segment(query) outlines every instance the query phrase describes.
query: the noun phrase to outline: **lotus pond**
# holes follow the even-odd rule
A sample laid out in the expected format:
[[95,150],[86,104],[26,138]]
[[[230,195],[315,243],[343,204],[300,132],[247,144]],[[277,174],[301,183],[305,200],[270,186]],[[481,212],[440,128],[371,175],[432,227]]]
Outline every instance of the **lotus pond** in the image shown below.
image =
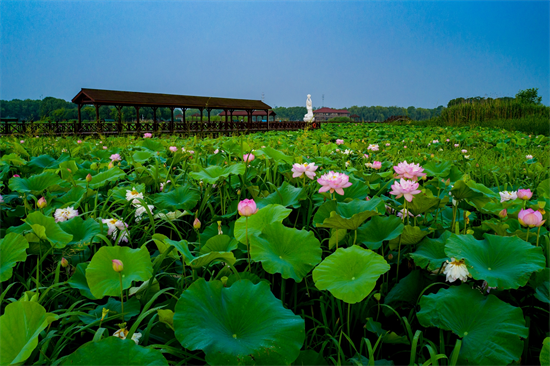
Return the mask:
[[138,137],[0,137],[0,364],[110,365],[253,364],[276,365],[466,365],[550,364],[549,291],[550,140],[547,136],[478,128],[437,128],[348,124],[331,124],[314,131],[283,132],[214,138]]

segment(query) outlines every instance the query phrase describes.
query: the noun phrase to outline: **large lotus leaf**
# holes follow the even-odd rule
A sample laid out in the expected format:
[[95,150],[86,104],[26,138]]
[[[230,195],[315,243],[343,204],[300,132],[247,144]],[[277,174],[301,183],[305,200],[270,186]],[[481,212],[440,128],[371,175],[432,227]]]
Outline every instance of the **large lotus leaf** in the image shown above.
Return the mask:
[[201,278],[184,291],[176,306],[173,320],[176,337],[185,348],[191,350],[203,350],[206,355],[206,363],[213,365],[247,365],[251,364],[268,365],[276,365],[289,364],[297,358],[305,338],[305,324],[303,319],[282,306],[281,302],[271,292],[268,283],[262,282],[255,285],[248,280],[239,280],[226,289],[220,281],[207,282]]
[[238,142],[233,140],[227,140],[222,146],[224,151],[231,153],[232,155],[241,156],[250,151],[251,151],[251,149],[247,142],[243,141]]
[[264,207],[270,204],[279,204],[286,207],[290,206],[295,208],[299,207],[300,201],[301,200],[305,199],[306,195],[305,191],[301,188],[297,188],[285,181],[277,190],[266,197],[258,201],[257,206],[260,208]]
[[[89,188],[95,189],[99,188],[103,186],[108,182],[116,181],[126,176],[126,173],[118,167],[115,167],[99,173],[95,175],[93,175],[92,179],[89,184]],[[80,180],[76,182],[82,186],[86,186],[86,180]]]
[[550,178],[541,182],[536,189],[537,194],[539,197],[543,197],[550,198]]
[[405,303],[415,305],[421,293],[430,282],[424,277],[422,271],[418,270],[414,270],[399,281],[384,298],[384,304],[389,304],[396,308],[394,304]]
[[423,165],[424,172],[429,176],[434,176],[440,178],[446,178],[449,174],[451,170],[452,164],[450,161],[446,161],[439,163],[433,162],[435,161],[430,161]]
[[66,154],[62,154],[59,159],[55,159],[49,155],[41,155],[37,157],[34,157],[29,161],[28,166],[35,167],[43,169],[54,169],[59,167],[60,163],[64,162],[70,159],[70,155]]
[[50,323],[58,318],[56,314],[47,313],[43,306],[33,301],[17,301],[6,306],[4,314],[0,318],[0,365],[22,364],[31,354],[37,345],[39,335]]
[[474,200],[483,197],[483,194],[470,188],[463,180],[458,180],[454,185],[451,191],[453,198],[457,200],[465,200],[463,199]]
[[550,337],[546,337],[543,341],[543,344],[539,358],[541,366],[548,365],[550,364]]
[[117,259],[123,262],[123,269],[120,273],[122,276],[122,285],[124,289],[131,287],[133,281],[145,281],[150,279],[152,275],[152,265],[150,255],[145,246],[140,249],[133,249],[126,247],[114,246],[112,247],[102,247],[96,252],[86,270],[86,278],[91,291],[94,297],[100,299],[106,296],[120,296],[121,289],[120,284],[119,273],[114,271],[112,260]]
[[191,267],[195,269],[207,266],[214,261],[221,261],[232,265],[236,262],[236,258],[232,252],[217,252],[214,251],[207,253],[194,258],[188,263]]
[[380,248],[384,241],[393,239],[399,236],[403,231],[404,226],[400,218],[396,216],[391,216],[387,217],[383,216],[374,216],[366,223],[360,226],[357,231],[357,242],[362,243],[370,249],[375,250]]
[[[152,238],[156,245],[160,253],[161,254],[162,254],[169,249],[171,245],[165,242],[166,236],[162,234],[153,234]],[[180,257],[176,250],[173,250],[168,253],[168,257],[179,261]]]
[[9,179],[9,186],[10,190],[15,191],[21,193],[31,193],[35,195],[39,195],[45,190],[49,188],[64,182],[57,174],[50,172],[43,172],[42,174],[34,175],[28,178],[23,178],[17,177]]
[[12,277],[13,269],[17,262],[25,261],[27,257],[26,249],[30,246],[27,241],[22,235],[15,233],[9,233],[2,239],[0,239],[0,282],[5,281]]
[[143,347],[135,344],[133,340],[127,339],[123,340],[117,337],[110,336],[96,342],[92,341],[84,344],[62,361],[61,365],[73,365],[120,366],[128,365],[145,366],[151,366],[164,365],[168,366],[168,362],[159,350]]
[[194,208],[198,201],[200,197],[199,191],[188,186],[181,186],[167,193],[162,193],[155,195],[154,201],[156,206],[160,209],[166,209],[170,211],[183,210],[190,210]]
[[385,212],[385,206],[383,200],[377,196],[376,198],[366,201],[354,200],[348,203],[338,202],[337,206],[335,211],[330,212],[330,216],[323,221],[322,224],[317,224],[318,227],[341,229],[355,230],[368,218],[379,214]]
[[536,247],[516,237],[505,237],[486,234],[484,240],[477,240],[471,235],[453,235],[447,241],[445,248],[446,256],[458,259],[464,259],[470,273],[474,279],[487,281],[489,287],[497,287],[501,289],[516,289],[526,284],[532,273],[542,270],[545,266],[545,259],[541,247]]
[[261,262],[265,271],[272,274],[276,273],[280,273],[284,279],[291,278],[299,282],[310,272],[312,268],[320,262],[322,253],[320,241],[315,237],[314,232],[285,227],[281,222],[275,222],[265,227],[260,236],[250,236],[250,248],[251,258],[255,261]]
[[141,139],[137,144],[137,145],[145,148],[156,153],[157,152],[166,150],[165,149],[165,148],[161,142],[151,139]]
[[261,149],[254,152],[257,156],[261,156],[264,155],[270,159],[274,159],[276,161],[281,161],[285,162],[289,164],[293,164],[294,158],[283,153],[281,152],[268,146],[266,147]]
[[539,300],[548,304],[550,304],[550,283],[549,281],[545,281],[538,286],[535,291],[535,297]]
[[373,290],[377,280],[384,273],[388,271],[390,267],[383,257],[370,250],[355,245],[349,248],[339,248],[335,252],[324,259],[313,271],[313,279],[317,288],[321,290],[329,290],[333,296],[346,302],[352,304],[362,301]]
[[402,233],[399,238],[392,239],[389,243],[392,250],[398,248],[399,244],[400,239],[402,245],[413,245],[419,243],[423,238],[429,234],[429,231],[424,231],[418,226],[405,225]]
[[478,290],[472,289],[467,283],[460,286],[454,286],[447,289],[441,289],[437,293],[423,296],[420,301],[421,310],[416,315],[421,325],[425,327],[433,326],[445,330],[450,330],[462,339],[462,347],[460,351],[461,364],[480,365],[507,365],[520,358],[523,350],[523,342],[520,338],[526,338],[529,333],[521,309],[512,306],[493,295],[484,296]]
[[205,168],[197,172],[193,172],[189,173],[190,177],[196,180],[201,180],[206,183],[213,184],[217,182],[221,178],[227,178],[230,174],[237,175],[241,175],[245,173],[246,167],[243,163],[239,163],[226,167],[221,167],[216,165]]
[[205,254],[213,251],[222,252],[230,252],[238,247],[238,243],[235,239],[230,237],[227,235],[216,235],[207,240],[207,241],[204,245],[200,250],[200,254]]
[[61,222],[60,221],[59,225],[63,231],[73,236],[72,240],[67,245],[76,245],[80,247],[90,244],[95,236],[101,233],[100,224],[91,218],[84,220],[78,216],[67,221]]
[[428,194],[421,193],[413,196],[413,201],[407,204],[407,208],[412,214],[417,215],[423,214],[427,212],[432,211],[438,208],[441,201],[439,198],[433,196],[433,194],[428,190]]
[[[248,218],[248,236],[257,235],[261,233],[264,227],[275,222],[281,222],[290,214],[292,210],[280,205],[270,205],[258,210],[257,213]],[[246,243],[246,217],[241,217],[235,222],[234,231],[235,238],[242,243]]]
[[452,233],[446,230],[440,237],[436,239],[426,238],[421,242],[418,248],[415,252],[410,254],[416,265],[422,268],[426,268],[430,271],[439,270],[443,262],[452,260],[445,254],[445,245]]
[[328,365],[327,361],[322,357],[322,355],[310,349],[308,350],[302,350],[299,355],[297,359],[291,365],[298,366],[323,366]]
[[155,153],[151,151],[138,151],[134,153],[132,157],[133,161],[139,163],[144,163],[155,155]]
[[334,211],[336,211],[338,202],[334,200],[328,200],[321,205],[315,214],[313,218],[313,223],[317,226],[322,224],[324,220],[330,217],[330,213]]
[[88,284],[86,278],[86,269],[89,263],[79,263],[76,267],[75,272],[67,282],[72,288],[78,289],[81,295],[87,298],[92,300],[96,300],[96,299],[91,292]]
[[[83,199],[86,191],[86,188],[79,186],[73,186],[68,192],[61,196],[56,198],[52,205],[53,207],[57,208],[71,206],[75,207],[79,205],[81,200]],[[93,191],[89,190],[88,193],[90,198],[93,194]]]
[[169,239],[161,234],[155,234],[154,239],[158,238],[162,240],[167,244],[175,247],[183,256],[185,263],[188,264],[195,258],[191,253],[188,246],[188,241],[184,240],[177,241]]
[[[4,154],[1,159],[0,161],[4,162],[4,161],[8,162],[12,165],[25,165],[27,162],[21,158],[18,154],[14,153],[9,153],[11,154]],[[21,149],[26,152],[26,157],[30,155],[25,151],[27,150]],[[18,145],[12,145],[12,147],[16,146]]]
[[48,240],[54,248],[63,248],[73,239],[73,235],[70,234],[63,231],[59,224],[55,222],[55,218],[44,216],[40,211],[36,211],[29,214],[25,220],[26,224],[30,226],[35,234],[41,239]]

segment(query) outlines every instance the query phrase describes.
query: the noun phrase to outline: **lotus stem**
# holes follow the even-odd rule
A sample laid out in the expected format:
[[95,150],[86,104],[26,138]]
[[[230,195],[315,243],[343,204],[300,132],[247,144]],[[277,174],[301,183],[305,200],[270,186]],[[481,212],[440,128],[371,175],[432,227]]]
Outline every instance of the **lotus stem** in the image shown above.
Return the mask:
[[251,269],[250,265],[251,267],[250,261],[251,263],[250,256],[250,252],[248,234],[248,217],[247,215],[245,220],[246,226],[246,244],[247,250],[248,266],[248,270],[250,273]]
[[119,273],[119,277],[121,292],[121,310],[122,320],[123,324],[125,322],[124,317],[124,312],[123,301],[124,301],[122,280],[122,276],[120,272],[117,273]]
[[538,227],[537,234],[536,246],[538,247],[539,245],[540,232],[541,228],[542,225]]
[[527,230],[526,241],[529,242],[529,239],[528,241],[529,237],[530,227],[527,227]]

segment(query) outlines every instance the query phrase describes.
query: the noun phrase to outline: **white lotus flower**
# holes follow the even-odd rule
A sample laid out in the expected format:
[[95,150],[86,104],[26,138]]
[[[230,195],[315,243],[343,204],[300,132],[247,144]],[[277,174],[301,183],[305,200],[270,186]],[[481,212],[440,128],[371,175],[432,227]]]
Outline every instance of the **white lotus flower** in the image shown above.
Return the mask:
[[451,258],[451,262],[447,261],[444,272],[443,272],[446,276],[446,281],[453,282],[459,279],[463,282],[467,281],[468,277],[471,277],[467,268],[466,264],[464,263],[464,259],[458,261],[454,258]]
[[128,201],[132,201],[139,198],[139,199],[143,199],[144,198],[143,193],[138,192],[134,186],[132,189],[133,190],[126,190],[126,198]]
[[[138,206],[136,211],[135,214],[135,221],[137,222],[141,221],[143,213],[144,214],[146,214],[147,211],[145,207],[140,205],[141,206]],[[152,212],[154,208],[154,205],[147,205],[147,208],[148,206],[150,212]]]
[[72,207],[65,207],[67,208],[57,209],[56,210],[54,214],[55,220],[57,222],[61,222],[66,221],[70,219],[79,215],[77,210],[76,210]]
[[[127,333],[128,335],[128,330],[124,329],[119,329],[112,335],[115,337],[117,337],[121,339],[126,339]],[[131,339],[138,345],[139,344],[139,340],[142,336],[142,334],[137,332],[133,334]]]
[[501,203],[506,201],[513,200],[517,199],[517,191],[512,191],[510,192],[506,191],[502,191],[504,192],[499,192],[499,194],[501,198]]
[[107,235],[111,236],[113,240],[116,240],[119,230],[123,232],[119,239],[118,238],[118,243],[123,242],[121,241],[128,242],[128,225],[122,221],[115,218],[111,219],[102,219],[103,223],[107,224],[108,228]]

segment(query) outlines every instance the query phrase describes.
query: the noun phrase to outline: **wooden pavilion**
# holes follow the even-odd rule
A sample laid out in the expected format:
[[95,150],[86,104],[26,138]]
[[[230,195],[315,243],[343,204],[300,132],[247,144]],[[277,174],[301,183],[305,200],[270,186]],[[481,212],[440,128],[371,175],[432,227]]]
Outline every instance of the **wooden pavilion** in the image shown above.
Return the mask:
[[136,131],[141,131],[139,110],[143,107],[150,107],[153,111],[153,130],[158,130],[159,126],[156,114],[158,107],[166,107],[170,109],[171,113],[171,120],[169,124],[169,132],[173,133],[175,128],[174,113],[174,108],[180,108],[185,116],[185,110],[190,108],[198,109],[200,113],[200,121],[202,121],[205,110],[208,118],[206,122],[210,122],[210,117],[212,109],[222,109],[225,117],[225,123],[230,115],[232,120],[233,112],[238,111],[248,117],[248,121],[252,123],[252,117],[254,113],[260,111],[264,115],[274,115],[270,106],[259,100],[238,99],[181,95],[150,93],[119,91],[81,88],[81,90],[72,100],[78,107],[78,130],[84,133],[81,115],[81,110],[84,105],[94,105],[96,113],[96,121],[98,125],[100,124],[99,109],[102,105],[113,106],[119,111],[119,117],[117,125],[118,133],[122,132],[121,108],[125,106],[130,106],[136,108],[136,123],[135,127]]

